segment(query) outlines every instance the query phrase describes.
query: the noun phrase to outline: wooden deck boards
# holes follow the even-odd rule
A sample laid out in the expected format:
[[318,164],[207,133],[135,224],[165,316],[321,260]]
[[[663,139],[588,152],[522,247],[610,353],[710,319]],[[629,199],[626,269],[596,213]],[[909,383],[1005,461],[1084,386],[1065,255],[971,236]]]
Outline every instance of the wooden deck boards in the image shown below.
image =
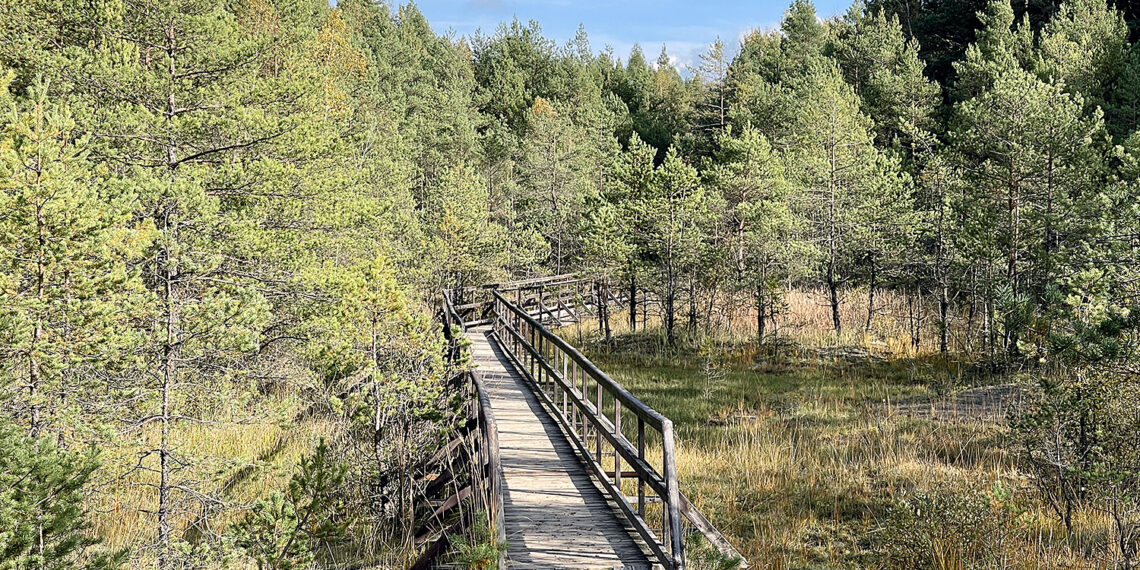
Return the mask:
[[597,486],[555,419],[550,416],[500,349],[487,335],[489,328],[469,330],[472,356],[482,375],[498,425],[501,458],[505,481],[503,512],[509,549],[508,554],[510,568],[585,569],[613,568],[652,569],[644,548],[620,513]]

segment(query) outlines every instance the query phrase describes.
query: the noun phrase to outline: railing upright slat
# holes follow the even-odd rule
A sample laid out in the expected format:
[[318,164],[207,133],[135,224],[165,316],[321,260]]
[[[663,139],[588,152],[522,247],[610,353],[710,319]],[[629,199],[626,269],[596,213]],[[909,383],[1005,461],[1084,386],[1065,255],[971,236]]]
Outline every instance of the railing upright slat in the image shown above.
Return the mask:
[[[638,417],[637,428],[637,450],[638,458],[645,462],[645,423],[643,418]],[[638,515],[644,518],[645,514],[645,479],[643,475],[639,473],[638,482]]]
[[[602,461],[602,436],[600,428],[595,428],[596,459],[600,464]],[[602,410],[603,390],[601,383],[596,383],[596,410],[599,417],[603,416]]]
[[[614,399],[614,435],[620,438],[622,436],[621,419],[621,403],[616,399]],[[615,449],[614,456],[614,476],[615,486],[620,490],[622,483],[622,474],[620,454]]]

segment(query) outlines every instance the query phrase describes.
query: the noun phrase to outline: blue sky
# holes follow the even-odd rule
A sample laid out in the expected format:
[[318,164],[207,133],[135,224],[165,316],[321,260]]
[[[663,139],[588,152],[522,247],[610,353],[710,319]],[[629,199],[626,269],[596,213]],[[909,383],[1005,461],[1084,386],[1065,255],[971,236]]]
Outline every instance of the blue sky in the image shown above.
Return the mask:
[[[516,17],[522,21],[537,20],[545,35],[561,44],[573,38],[580,24],[584,24],[596,52],[609,44],[624,61],[634,43],[640,43],[649,60],[654,61],[663,43],[678,66],[694,64],[698,56],[719,36],[733,53],[741,37],[749,30],[777,27],[791,0],[757,1],[705,0],[701,1],[649,0],[602,1],[597,0],[419,0],[417,4],[439,34],[453,31],[458,35],[471,35],[478,29],[491,34],[499,23]],[[846,11],[851,0],[816,0],[817,12],[824,18]]]

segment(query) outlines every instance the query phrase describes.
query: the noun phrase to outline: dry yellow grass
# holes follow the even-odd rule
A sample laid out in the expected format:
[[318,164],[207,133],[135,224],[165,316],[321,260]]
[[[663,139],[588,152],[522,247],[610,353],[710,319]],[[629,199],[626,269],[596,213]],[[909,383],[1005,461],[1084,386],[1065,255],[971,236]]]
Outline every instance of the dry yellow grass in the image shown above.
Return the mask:
[[[219,534],[256,500],[285,488],[299,459],[313,450],[321,437],[330,437],[334,427],[324,421],[310,420],[295,425],[269,420],[242,423],[218,420],[207,423],[184,422],[175,425],[171,433],[172,448],[176,456],[185,460],[186,466],[173,474],[175,484],[184,482],[210,500],[209,516],[203,518],[202,499],[184,491],[173,491],[174,510],[171,519],[176,537],[194,537],[186,531],[195,523]],[[143,567],[153,560],[154,551],[150,548],[157,540],[155,509],[157,504],[157,455],[150,455],[140,463],[139,458],[158,444],[158,423],[153,423],[135,437],[125,438],[116,446],[104,451],[97,485],[88,502],[93,532],[104,539],[107,548],[132,550],[131,567]]]
[[[910,297],[894,290],[879,290],[875,292],[875,307],[870,329],[866,329],[867,319],[868,289],[852,287],[841,294],[840,314],[841,335],[834,334],[827,292],[821,288],[796,288],[783,292],[775,329],[781,339],[808,347],[838,346],[861,347],[874,354],[902,357],[926,356],[938,353],[938,301],[932,297]],[[709,320],[719,339],[739,342],[753,341],[756,333],[755,310],[750,299],[718,295],[716,307]],[[980,343],[978,319],[970,320],[967,307],[958,307],[949,317],[948,347],[951,352],[966,352]],[[643,306],[638,311],[638,329],[642,328],[643,319],[648,322],[650,328],[659,327],[662,321],[660,304],[651,298],[647,318],[643,316]],[[621,311],[626,307],[612,307],[611,326],[616,334],[628,333],[628,311]],[[687,316],[687,306],[679,308],[678,327],[684,327]],[[582,328],[585,333],[596,328],[595,323],[586,323]],[[912,343],[915,331],[920,341],[916,349]],[[701,313],[701,327],[705,326],[707,314]],[[768,334],[772,333],[772,325],[768,324]]]
[[[1111,538],[1111,523],[1096,512],[1082,512],[1072,537],[1044,507],[1015,463],[999,409],[963,407],[950,395],[942,395],[943,383],[962,378],[964,365],[934,357],[936,329],[926,330],[925,350],[912,351],[909,331],[888,315],[879,315],[871,335],[834,336],[830,331],[830,317],[817,292],[793,292],[782,332],[806,349],[847,344],[867,347],[875,359],[823,359],[810,350],[776,354],[747,343],[751,330],[721,330],[715,354],[725,373],[709,385],[693,342],[673,350],[666,349],[651,311],[649,331],[629,334],[624,314],[614,312],[613,323],[617,337],[611,346],[599,342],[596,324],[588,321],[561,329],[563,336],[583,346],[603,369],[649,404],[674,420],[677,427],[679,472],[684,490],[741,550],[756,568],[904,568],[890,558],[891,509],[908,497],[939,493],[981,499],[986,520],[995,525],[984,552],[961,539],[933,537],[924,548],[934,568],[1108,568],[1111,563],[1100,558]],[[857,324],[866,314],[850,308],[843,318]],[[882,306],[898,307],[899,299],[884,299]]]

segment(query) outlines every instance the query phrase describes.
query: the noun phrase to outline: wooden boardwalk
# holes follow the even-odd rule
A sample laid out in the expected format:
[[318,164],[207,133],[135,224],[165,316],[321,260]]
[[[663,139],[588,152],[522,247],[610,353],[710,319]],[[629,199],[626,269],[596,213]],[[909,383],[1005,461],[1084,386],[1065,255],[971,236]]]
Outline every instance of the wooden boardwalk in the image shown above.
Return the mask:
[[586,466],[566,437],[557,421],[551,417],[506,356],[488,335],[488,326],[468,330],[472,357],[482,375],[498,425],[500,450],[504,480],[504,524],[509,545],[508,567],[522,569],[646,569],[656,567],[649,563],[646,548],[613,503],[609,501],[590,476]]

